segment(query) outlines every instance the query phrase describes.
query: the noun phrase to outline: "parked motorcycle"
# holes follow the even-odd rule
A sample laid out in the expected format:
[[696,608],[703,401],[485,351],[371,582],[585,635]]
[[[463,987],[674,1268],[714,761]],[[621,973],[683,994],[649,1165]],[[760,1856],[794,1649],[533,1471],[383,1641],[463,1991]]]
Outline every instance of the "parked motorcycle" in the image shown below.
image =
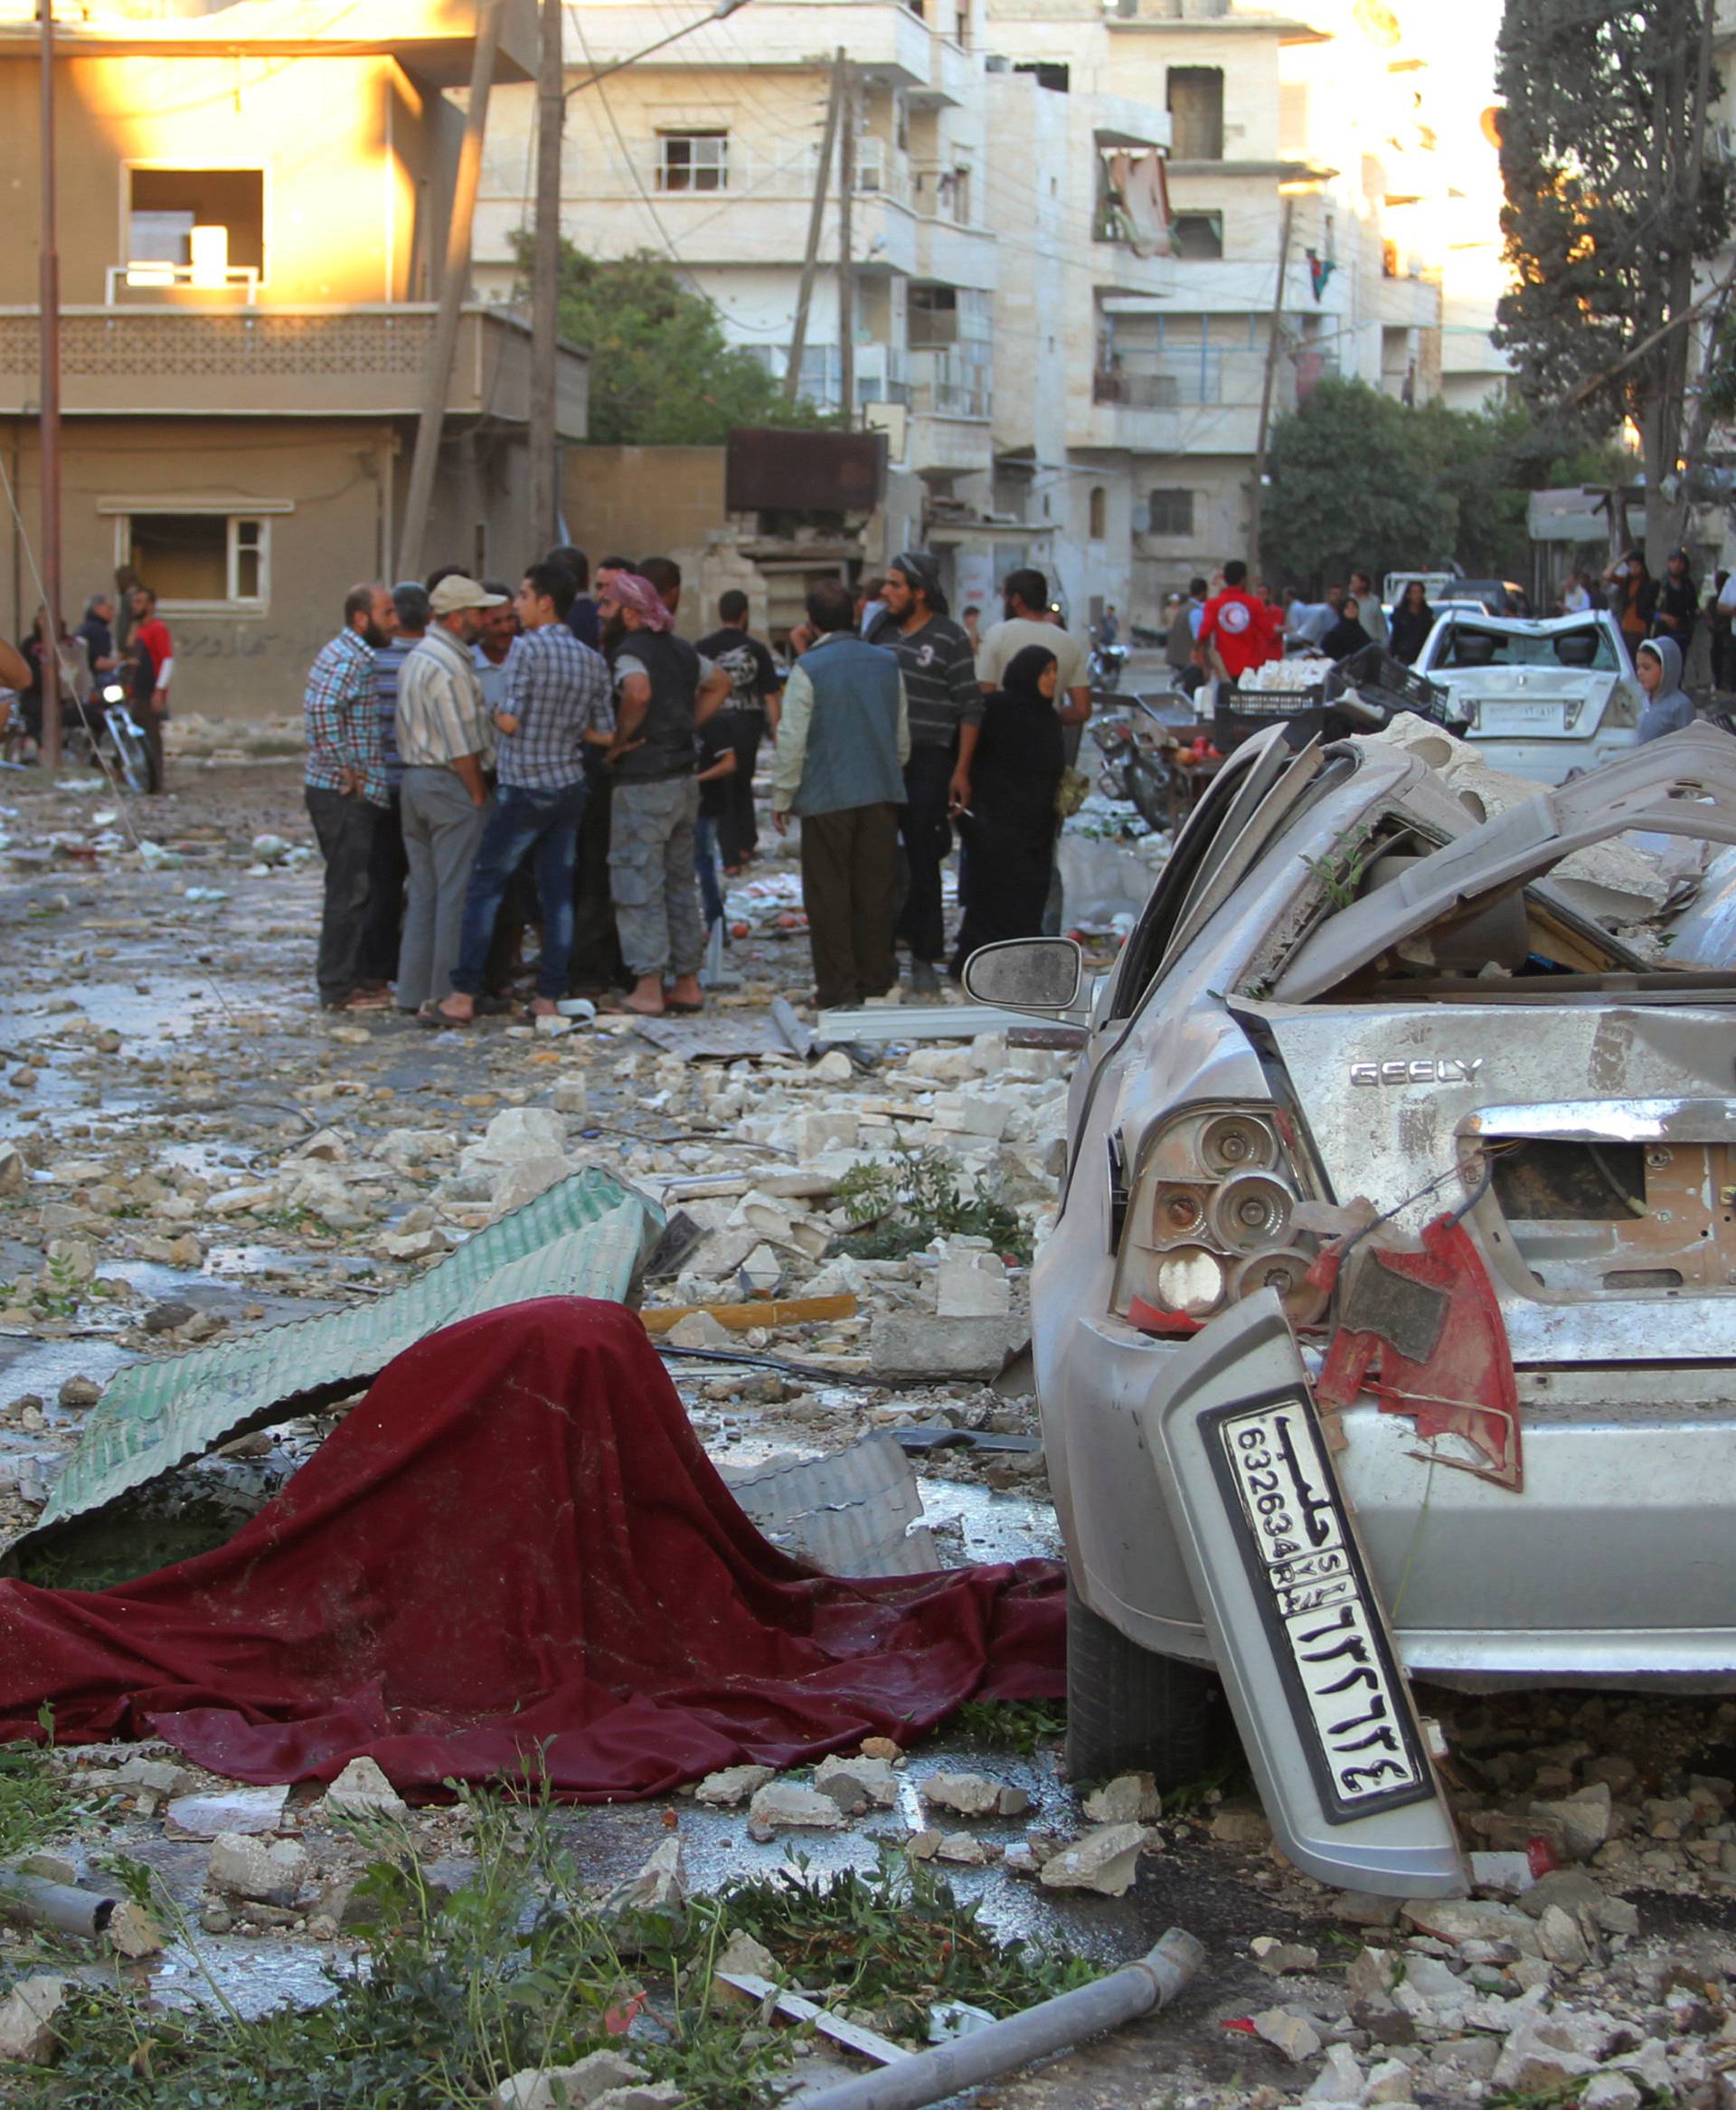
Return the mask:
[[1097,645],[1092,648],[1088,663],[1088,679],[1092,691],[1099,694],[1118,690],[1129,655],[1127,648],[1117,645]]
[[1160,832],[1171,825],[1169,802],[1165,796],[1174,781],[1174,773],[1165,756],[1165,743],[1175,733],[1160,714],[1139,697],[1116,696],[1117,712],[1091,720],[1091,733],[1103,759],[1097,781],[1106,797],[1130,801],[1152,832]]
[[121,683],[111,679],[101,686],[99,727],[89,722],[97,717],[97,698],[93,695],[85,736],[93,762],[98,761],[98,752],[106,745],[114,768],[128,789],[142,795],[150,790],[150,755],[146,738],[131,714],[127,693]]

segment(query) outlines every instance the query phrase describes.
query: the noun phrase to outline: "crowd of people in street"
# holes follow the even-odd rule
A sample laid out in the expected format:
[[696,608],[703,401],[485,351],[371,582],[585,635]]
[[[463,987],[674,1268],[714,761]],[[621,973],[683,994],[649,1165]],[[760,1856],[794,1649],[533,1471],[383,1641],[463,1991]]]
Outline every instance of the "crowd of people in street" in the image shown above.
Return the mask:
[[[527,567],[515,589],[443,566],[422,582],[357,584],[344,601],[342,626],[314,659],[305,689],[306,802],[326,866],[316,983],[328,1009],[401,1012],[434,1027],[464,1027],[488,1011],[546,1017],[576,995],[642,1017],[699,1011],[708,931],[724,917],[722,877],[741,875],[760,855],[753,776],[764,742],[776,742],[769,799],[778,835],[796,824],[817,1006],[846,1007],[893,997],[903,947],[911,994],[934,996],[979,944],[1040,932],[1053,917],[1060,788],[1091,701],[1084,647],[1052,620],[1046,578],[1022,569],[1005,582],[1004,619],[972,639],[950,614],[934,558],[912,551],[857,588],[829,580],[811,590],[786,671],[750,630],[745,594],[721,597],[716,628],[694,645],[675,633],[682,573],[668,558],[609,558],[592,572],[585,553],[565,545]],[[960,846],[960,926],[948,950],[941,879],[956,835]],[[533,989],[521,1005],[513,996],[528,926],[538,929]]]
[[[1430,604],[1423,579],[1408,579],[1389,612],[1368,569],[1353,568],[1344,582],[1329,584],[1318,602],[1308,602],[1294,587],[1274,601],[1239,562],[1220,572],[1215,593],[1203,576],[1192,579],[1186,595],[1174,594],[1167,604],[1165,658],[1175,686],[1191,692],[1216,674],[1235,681],[1252,667],[1293,652],[1341,662],[1376,646],[1406,666],[1415,665],[1442,610]],[[1736,687],[1736,574],[1721,570],[1703,594],[1693,575],[1691,554],[1679,548],[1669,555],[1663,578],[1651,575],[1642,551],[1630,548],[1597,579],[1579,570],[1568,572],[1550,615],[1581,614],[1604,606],[1621,629],[1646,701],[1639,722],[1642,743],[1693,724],[1696,713],[1688,691],[1691,653],[1701,632],[1708,648],[1692,678],[1694,686],[1725,691]],[[1533,612],[1522,593],[1506,612],[1524,618]]]
[[[723,593],[713,629],[693,644],[676,633],[682,572],[667,557],[589,559],[568,545],[527,566],[515,587],[445,565],[422,581],[358,584],[308,672],[304,700],[306,802],[326,867],[316,983],[329,1009],[401,1012],[434,1027],[463,1027],[490,1011],[545,1017],[575,995],[645,1017],[700,1010],[707,938],[725,918],[724,879],[742,876],[760,855],[754,773],[769,740],[770,819],[781,837],[796,823],[817,1005],[841,1008],[894,997],[902,950],[910,994],[933,998],[979,946],[1059,927],[1056,849],[1064,790],[1093,702],[1089,648],[1061,625],[1043,572],[1023,567],[1005,580],[1000,620],[951,617],[934,557],[913,550],[854,588],[838,579],[815,586],[781,664],[751,629],[746,594]],[[1240,560],[1171,600],[1164,651],[1175,686],[1191,691],[1298,651],[1342,661],[1373,646],[1413,664],[1438,618],[1421,579],[1410,579],[1390,612],[1363,567],[1310,602],[1294,589],[1274,599]],[[1722,572],[1703,596],[1681,550],[1656,579],[1630,550],[1599,580],[1570,573],[1559,612],[1606,605],[1626,636],[1646,697],[1642,740],[1694,722],[1684,677],[1703,625],[1717,686],[1736,687],[1736,578]],[[59,640],[57,666],[74,722],[117,682],[148,751],[150,790],[160,790],[175,647],[148,584],[125,572]],[[0,672],[33,741],[42,736],[49,625],[43,614],[17,653],[0,646]],[[948,944],[941,875],[958,845],[959,921]],[[1092,628],[1098,653],[1117,643],[1118,618],[1107,608]],[[530,927],[537,929],[533,987],[516,991]]]

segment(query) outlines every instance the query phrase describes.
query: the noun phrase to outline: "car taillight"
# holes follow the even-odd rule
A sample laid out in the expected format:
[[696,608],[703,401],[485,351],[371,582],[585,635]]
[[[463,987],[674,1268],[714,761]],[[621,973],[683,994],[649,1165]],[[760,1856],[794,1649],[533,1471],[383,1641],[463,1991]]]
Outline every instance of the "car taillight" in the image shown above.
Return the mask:
[[1277,1288],[1294,1323],[1307,1323],[1323,1310],[1327,1295],[1307,1280],[1316,1254],[1316,1240],[1294,1227],[1295,1210],[1307,1191],[1285,1143],[1274,1108],[1194,1108],[1166,1122],[1148,1144],[1132,1186],[1118,1245],[1112,1309],[1137,1326],[1157,1332],[1190,1331],[1236,1301],[1263,1287]]
[[1584,697],[1569,698],[1563,705],[1563,725],[1565,731],[1571,732],[1575,727],[1581,714],[1584,705]]

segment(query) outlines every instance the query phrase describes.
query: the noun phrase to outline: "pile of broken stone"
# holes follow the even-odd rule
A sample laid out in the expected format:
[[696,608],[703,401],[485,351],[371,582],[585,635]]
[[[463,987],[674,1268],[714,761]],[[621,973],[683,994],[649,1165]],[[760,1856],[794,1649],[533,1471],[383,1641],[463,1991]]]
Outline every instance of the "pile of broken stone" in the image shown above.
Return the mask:
[[[264,1319],[296,1315],[280,1301],[395,1286],[567,1175],[595,1164],[681,1208],[700,1234],[677,1278],[651,1285],[648,1301],[701,1307],[760,1297],[855,1297],[856,1312],[795,1329],[728,1332],[701,1309],[667,1334],[672,1347],[781,1352],[855,1389],[850,1415],[817,1406],[811,1388],[785,1388],[758,1425],[826,1450],[878,1426],[966,1412],[1024,1335],[1025,1272],[976,1236],[947,1236],[905,1259],[826,1257],[853,1227],[836,1185],[856,1165],[895,1161],[898,1148],[942,1150],[966,1185],[986,1177],[1035,1239],[1051,1218],[1064,1108],[1064,1058],[986,1034],[957,1046],[918,1046],[862,1076],[838,1051],[807,1064],[788,1055],[725,1064],[688,1063],[647,1046],[622,1022],[546,1050],[531,1036],[490,1036],[472,1089],[447,1106],[371,1081],[391,1060],[391,1043],[343,1050],[340,1072],[319,1063],[326,1035],[250,1058],[248,1091],[270,1095],[259,1126],[239,1130],[224,1057],[208,1049],[123,1055],[99,1046],[75,998],[57,995],[24,1016],[11,1083],[28,1119],[0,1147],[0,1229],[27,1258],[0,1298],[0,1329],[48,1340],[92,1332],[124,1352],[171,1353]],[[21,1394],[0,1410],[0,1528],[29,1524],[97,1391],[80,1376],[58,1396]],[[154,1119],[29,1103],[52,1059],[64,1074],[161,1097]],[[756,1405],[753,1372],[706,1379],[695,1419],[706,1433],[709,1409]],[[1036,1459],[949,1460],[937,1469],[951,1477],[1037,1478]],[[133,1263],[174,1271],[187,1285],[142,1292],[128,1278]],[[939,1403],[874,1396],[884,1385],[937,1387]],[[618,1123],[668,1140],[614,1133]]]
[[[1318,2069],[1298,2093],[1267,2084],[1244,2105],[1439,2105],[1518,2099],[1618,2110],[1664,2103],[1692,2110],[1732,2110],[1736,2097],[1736,1788],[1730,1778],[1694,1770],[1691,1746],[1703,1742],[1704,1717],[1690,1706],[1640,1708],[1604,1696],[1565,1708],[1559,1695],[1527,1696],[1495,1710],[1439,1694],[1450,1718],[1448,1771],[1473,1885],[1468,1898],[1408,1901],[1322,1890],[1283,1863],[1257,1810],[1221,1809],[1209,1822],[1220,1842],[1266,1851],[1259,1879],[1288,1907],[1327,1920],[1326,1940],[1257,1937],[1250,1955],[1287,1996],[1243,2020],[1283,2060]],[[1718,1705],[1712,1727],[1719,1744],[1736,1740],[1736,1702]]]

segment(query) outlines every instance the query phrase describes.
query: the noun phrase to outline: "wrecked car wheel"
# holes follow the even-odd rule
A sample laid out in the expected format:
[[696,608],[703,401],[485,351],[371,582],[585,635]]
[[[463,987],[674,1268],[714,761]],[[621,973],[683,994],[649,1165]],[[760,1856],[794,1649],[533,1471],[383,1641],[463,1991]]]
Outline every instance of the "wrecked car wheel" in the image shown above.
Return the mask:
[[1105,1779],[1129,1770],[1148,1770],[1165,1791],[1196,1780],[1214,1763],[1225,1730],[1219,1683],[1212,1673],[1196,1665],[1155,1654],[1135,1644],[1087,1607],[1070,1583],[1068,1592],[1068,1725],[1066,1761],[1069,1776],[1074,1781]]

